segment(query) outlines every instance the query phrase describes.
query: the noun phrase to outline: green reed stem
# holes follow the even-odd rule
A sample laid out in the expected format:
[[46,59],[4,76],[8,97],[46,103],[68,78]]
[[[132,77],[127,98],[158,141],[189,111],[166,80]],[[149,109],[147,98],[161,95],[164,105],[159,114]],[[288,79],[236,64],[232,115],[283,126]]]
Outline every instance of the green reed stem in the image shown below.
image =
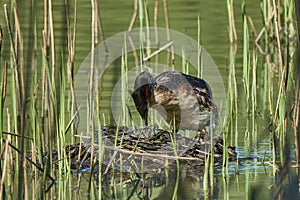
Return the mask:
[[203,61],[202,56],[202,48],[200,44],[201,44],[201,29],[200,18],[198,14],[197,23],[197,41],[198,47],[197,52],[198,54],[197,59],[198,57],[197,64],[197,76],[198,78],[202,78]]
[[188,64],[186,60],[185,53],[184,49],[182,49],[182,67],[181,65],[182,70],[181,68],[182,73],[188,74],[189,73],[188,70],[187,64],[188,66]]
[[141,31],[142,29],[144,26],[143,27],[144,12],[143,0],[138,0],[138,5],[139,17],[140,27]]
[[[2,141],[3,137],[3,133],[2,135],[3,130],[4,120],[3,121],[4,115],[4,105],[6,97],[7,81],[7,63],[4,63],[4,68],[2,73],[0,89],[0,95],[1,93],[0,102],[0,140]],[[2,149],[2,142],[0,142],[0,149]]]
[[[180,171],[180,163],[179,159],[176,159],[176,167],[177,165],[176,173],[177,171],[176,176],[176,180],[173,192],[172,199],[177,199],[177,194],[179,185]],[[176,157],[178,157],[177,149],[176,134],[175,132],[176,128],[175,120],[175,116],[174,115],[173,122],[173,131],[174,129],[173,135],[171,132],[170,137],[173,149],[174,155]]]
[[[212,134],[210,134],[210,156],[209,171],[210,183],[210,187],[213,188],[214,184],[214,148],[215,142],[214,138]],[[213,129],[212,125],[213,117],[211,112],[210,117],[210,133],[213,133]],[[228,155],[226,147],[228,146],[224,146],[223,149],[224,147],[223,151],[227,153],[227,155]],[[227,140],[227,138],[223,139],[226,140]],[[227,161],[228,163],[228,160]]]
[[[243,59],[243,74],[244,88],[246,96],[246,102],[247,108],[248,106],[250,92],[249,75],[250,70],[249,67],[248,59],[249,61],[249,34],[248,29],[247,16],[245,7],[245,3],[244,1],[242,6],[243,20]],[[248,107],[247,110],[249,111]]]
[[280,139],[280,156],[282,166],[284,163],[284,148],[286,143],[285,138],[286,140],[286,130],[287,132],[286,123],[286,103],[285,96],[282,94],[280,98],[279,110],[278,125],[278,129],[279,133],[278,136]]
[[[252,133],[254,141],[257,141],[257,123],[255,122],[257,113],[257,79],[256,75],[257,71],[257,53],[253,48],[252,53],[252,90],[251,94],[252,108],[252,116],[251,114],[252,120]],[[256,142],[253,143],[256,144]]]
[[127,49],[126,38],[124,38],[125,44],[125,50],[122,50],[121,67],[121,109],[122,107],[121,119],[122,125],[130,125],[130,117],[128,117],[129,110],[128,112],[127,107],[127,97],[129,89],[128,86],[128,74],[127,53]]
[[210,156],[212,155],[208,154],[209,155],[204,158],[205,160],[205,164],[203,180],[203,188],[205,197],[208,197],[209,195],[209,173],[210,169],[209,171],[210,162],[209,159],[210,161]]

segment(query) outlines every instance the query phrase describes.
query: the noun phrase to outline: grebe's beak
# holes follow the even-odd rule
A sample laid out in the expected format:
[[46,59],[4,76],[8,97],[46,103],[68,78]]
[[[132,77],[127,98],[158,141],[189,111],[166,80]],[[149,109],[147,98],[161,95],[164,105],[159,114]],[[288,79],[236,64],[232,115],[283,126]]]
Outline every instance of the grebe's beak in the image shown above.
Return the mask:
[[136,107],[146,127],[148,124],[148,112],[150,103],[151,95],[151,89],[146,86],[142,86],[142,87],[136,89],[131,95],[134,101]]

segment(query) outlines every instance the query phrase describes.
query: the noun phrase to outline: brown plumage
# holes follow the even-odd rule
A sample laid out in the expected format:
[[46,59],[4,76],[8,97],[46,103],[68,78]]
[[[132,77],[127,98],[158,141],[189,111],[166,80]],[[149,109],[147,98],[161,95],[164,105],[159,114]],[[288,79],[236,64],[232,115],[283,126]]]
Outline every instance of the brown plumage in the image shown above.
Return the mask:
[[135,105],[146,126],[148,123],[148,108],[151,107],[155,109],[163,116],[168,124],[172,125],[175,120],[176,131],[180,129],[185,130],[185,129],[198,131],[204,133],[209,133],[211,125],[214,132],[217,124],[218,112],[217,108],[213,101],[211,89],[208,84],[202,79],[174,71],[166,71],[153,78],[149,72],[143,72],[138,75],[135,81],[134,88],[132,95]]

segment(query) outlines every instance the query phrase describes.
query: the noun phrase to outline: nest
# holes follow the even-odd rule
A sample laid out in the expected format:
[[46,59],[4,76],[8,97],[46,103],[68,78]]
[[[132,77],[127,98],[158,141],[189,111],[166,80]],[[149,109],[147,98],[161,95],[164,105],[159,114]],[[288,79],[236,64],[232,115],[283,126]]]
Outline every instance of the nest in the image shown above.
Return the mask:
[[[96,131],[95,137],[87,142],[74,145],[70,145],[66,147],[66,151],[72,162],[72,167],[76,169],[91,168],[91,163],[98,165],[101,163],[105,172],[112,169],[117,170],[136,173],[149,172],[158,172],[166,168],[171,169],[176,168],[178,161],[190,165],[204,166],[206,162],[213,156],[215,165],[222,164],[224,148],[230,160],[236,160],[236,155],[235,148],[230,146],[226,148],[223,145],[223,140],[220,138],[215,138],[211,141],[202,142],[201,138],[190,138],[164,130],[159,129],[152,127],[146,127],[134,130],[127,127],[104,126],[100,131]],[[101,143],[98,142],[98,136],[101,132]],[[94,162],[90,162],[92,158]]]

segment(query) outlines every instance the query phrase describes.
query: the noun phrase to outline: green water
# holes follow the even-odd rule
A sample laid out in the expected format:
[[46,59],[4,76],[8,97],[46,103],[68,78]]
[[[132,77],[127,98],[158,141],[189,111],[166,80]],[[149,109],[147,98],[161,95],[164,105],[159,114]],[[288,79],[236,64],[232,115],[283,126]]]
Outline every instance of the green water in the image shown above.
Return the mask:
[[[231,127],[228,134],[229,144],[237,147],[238,157],[243,158],[250,157],[254,159],[229,164],[229,173],[228,177],[223,177],[221,167],[216,169],[214,180],[215,184],[213,188],[214,194],[213,199],[243,199],[249,196],[256,186],[263,188],[259,191],[260,197],[268,197],[272,191],[270,187],[275,179],[273,169],[269,164],[272,159],[272,147],[270,143],[269,120],[269,112],[264,90],[263,73],[264,56],[259,54],[258,59],[258,65],[260,69],[257,74],[257,108],[255,113],[248,109],[244,91],[242,73],[243,39],[243,26],[240,2],[235,2],[235,19],[238,38],[237,45],[236,63],[235,63],[238,99],[237,103],[238,107],[237,118]],[[201,44],[206,50],[216,64],[223,80],[225,89],[227,90],[230,43],[228,33],[228,21],[226,1],[205,1],[189,0],[187,1],[168,1],[170,28],[186,35],[197,41],[197,19],[199,15],[201,27]],[[171,172],[168,177],[152,177],[151,181],[140,183],[138,191],[149,192],[150,199],[171,199],[175,183],[179,177],[178,194],[178,199],[204,199],[202,174],[198,171],[182,169],[178,178]],[[25,59],[26,83],[30,82],[31,57],[26,57],[33,49],[32,38],[36,36],[39,42],[37,46],[37,57],[41,55],[43,20],[43,2],[38,0],[36,7],[32,6],[28,1],[18,1],[18,10],[25,50]],[[127,30],[133,13],[133,1],[123,0],[116,1],[104,0],[98,2],[105,39]],[[91,51],[91,6],[88,0],[78,1],[77,20],[77,32],[75,58],[75,72],[79,70],[82,63]],[[120,65],[121,60],[117,59],[105,72],[100,84],[101,92],[101,101],[100,116],[105,116],[107,124],[117,124],[111,115],[111,108],[110,101],[112,89],[121,75]],[[67,44],[65,8],[63,1],[53,1],[53,8],[56,56],[57,64],[61,60],[60,55],[67,53]],[[247,13],[252,19],[258,33],[262,28],[262,23],[260,3],[255,1],[246,2]],[[73,198],[88,197],[87,184],[84,180],[75,195],[67,194]],[[122,199],[129,195],[133,189],[133,183],[131,187],[118,188],[115,198]],[[158,25],[164,27],[163,1],[159,1]],[[2,55],[4,59],[8,59],[9,41],[6,37],[3,43]],[[149,1],[148,9],[150,21],[150,26],[153,26],[154,1]],[[75,187],[77,179],[73,177],[66,177],[63,184],[68,183],[70,188]],[[5,37],[8,35],[4,18],[2,14],[0,21]],[[37,36],[33,31],[33,16],[37,16]],[[114,199],[108,187],[103,189],[107,198]],[[273,81],[275,93],[278,88],[278,78],[275,74]],[[129,69],[134,68],[133,58],[129,57]],[[70,1],[70,12],[72,17],[74,1]],[[131,103],[135,120],[139,119]],[[85,127],[85,118],[81,117],[81,124]],[[1,6],[6,2],[9,6],[11,1],[1,1]],[[134,27],[139,28],[138,18]],[[7,102],[6,107],[11,106]],[[294,131],[290,130],[291,136]],[[135,194],[133,199],[137,198]]]

